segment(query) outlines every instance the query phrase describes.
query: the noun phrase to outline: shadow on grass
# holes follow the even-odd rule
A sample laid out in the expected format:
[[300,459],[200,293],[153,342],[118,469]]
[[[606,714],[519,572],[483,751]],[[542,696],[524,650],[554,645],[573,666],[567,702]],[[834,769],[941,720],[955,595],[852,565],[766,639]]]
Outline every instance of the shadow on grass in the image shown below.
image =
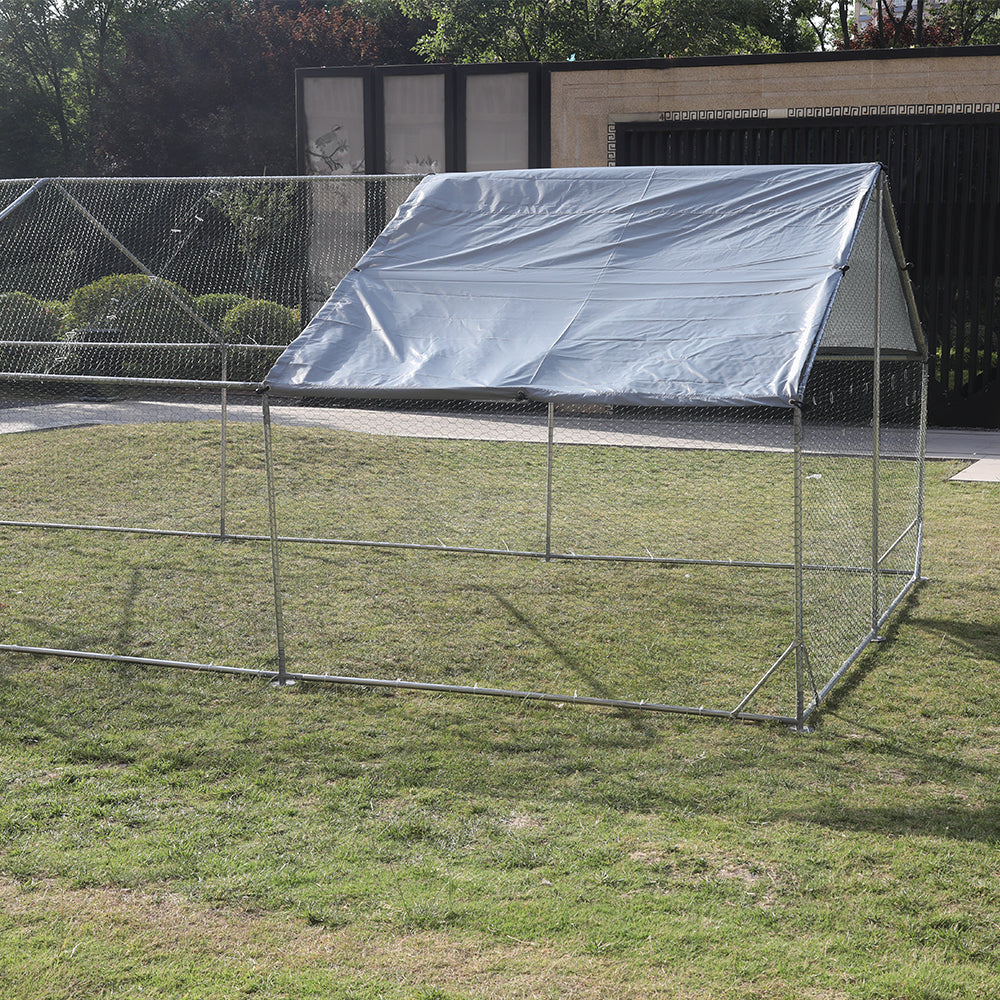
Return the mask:
[[1000,663],[1000,619],[991,624],[981,623],[958,622],[946,619],[926,618],[914,619],[914,624],[936,633],[941,633],[943,647],[946,641],[958,647],[964,652],[975,658]]
[[889,654],[901,628],[910,628],[913,624],[913,611],[919,604],[919,596],[914,592],[907,600],[891,620],[888,627],[882,631],[882,642],[870,644],[863,654],[834,687],[826,699],[819,707],[813,717],[813,724],[822,724],[822,718],[829,715],[836,716],[837,710],[846,701],[866,682],[871,674],[885,664],[885,657]]
[[[495,591],[487,590],[496,602],[526,630],[534,636],[561,662],[578,677],[587,684],[597,697],[612,699],[616,697],[615,693],[604,684],[602,680],[586,670],[578,660],[572,656],[512,603]],[[659,738],[659,732],[635,711],[621,710],[620,715],[636,730],[651,738]]]
[[791,821],[822,825],[834,830],[895,836],[925,836],[996,844],[1000,839],[1000,805],[989,804],[978,810],[958,805],[929,806],[923,798],[912,808],[897,808],[872,806],[856,807],[840,802],[819,803],[811,809],[786,814],[783,818]]
[[914,591],[883,631],[883,642],[870,645],[863,655],[834,688],[813,717],[818,723],[824,715],[832,715],[882,666],[900,632],[912,629],[941,636],[941,648],[946,648],[946,642],[957,647],[974,660],[1000,662],[1000,619],[991,623],[973,623],[923,616],[919,613],[921,602],[920,591]]

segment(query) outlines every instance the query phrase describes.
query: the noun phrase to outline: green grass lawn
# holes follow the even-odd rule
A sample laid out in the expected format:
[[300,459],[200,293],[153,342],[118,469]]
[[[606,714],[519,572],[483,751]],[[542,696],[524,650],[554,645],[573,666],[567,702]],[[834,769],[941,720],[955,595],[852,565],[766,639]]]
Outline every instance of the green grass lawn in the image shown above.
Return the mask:
[[[781,727],[554,705],[308,684],[280,690],[254,680],[74,660],[5,656],[0,671],[0,997],[306,997],[401,1000],[556,997],[985,999],[1000,995],[1000,731],[995,706],[1000,640],[999,487],[946,482],[957,463],[929,464],[925,583],[895,619],[886,642],[868,651],[801,737]],[[303,665],[495,680],[539,680],[582,689],[613,683],[630,691],[747,668],[727,643],[748,630],[756,650],[780,640],[787,629],[777,592],[749,573],[725,596],[715,568],[559,564],[300,546],[285,551],[290,654]],[[4,620],[10,637],[149,655],[171,651],[266,667],[270,557],[259,544],[1,529]],[[63,492],[89,517],[157,518],[157,526],[182,527],[217,514],[189,456],[213,460],[211,431],[143,433],[118,450],[107,427],[32,436],[30,449],[0,449],[3,492],[10,510],[56,513]],[[574,544],[665,545],[682,526],[654,521],[657,490],[646,486],[613,505],[629,514],[576,521]],[[364,478],[352,479],[352,516],[302,476],[285,505],[325,510],[329,527],[373,522],[430,534],[416,487],[394,513],[367,503]],[[234,433],[233,525],[258,525],[260,473]],[[537,512],[537,494],[506,493],[488,528],[534,540],[523,511]],[[451,543],[483,520],[476,489],[455,486]],[[731,513],[743,551],[771,545],[781,513],[745,526],[742,505]],[[513,449],[490,465],[506,482],[532,458]],[[704,496],[734,504],[718,469],[702,474]],[[141,474],[164,459],[177,475],[158,489]],[[312,439],[304,430],[276,442],[305,454]],[[80,446],[90,462],[53,461]],[[316,464],[315,474],[337,475],[333,459]],[[120,466],[134,471],[135,488],[123,489]]]
[[[792,462],[790,454],[567,446],[556,447],[552,512],[547,513],[545,447],[518,442],[430,440],[278,425],[275,446],[279,532],[293,538],[374,540],[442,547],[623,556],[643,562],[570,562],[291,543],[281,546],[282,587],[290,671],[507,689],[732,710],[794,638],[793,577],[789,571],[650,562],[648,556],[791,564],[792,548]],[[23,529],[10,533],[4,553],[18,583],[7,596],[7,643],[263,669],[276,668],[270,555],[262,543],[196,537],[219,529],[218,425],[208,424],[81,427],[7,438],[0,450],[5,476],[3,498],[11,519],[191,532],[192,538]],[[807,563],[863,565],[870,561],[870,464],[857,459],[809,455],[804,480]],[[870,628],[870,578],[860,573],[807,573],[807,632],[815,681],[822,686]],[[225,525],[230,534],[259,536],[268,532],[260,428],[229,425]],[[795,715],[794,665],[790,657],[746,708],[753,714]],[[883,504],[911,497],[902,525],[913,516],[914,464],[888,462],[883,472]],[[883,601],[888,604],[906,578],[889,578]],[[887,538],[900,529],[891,517]]]

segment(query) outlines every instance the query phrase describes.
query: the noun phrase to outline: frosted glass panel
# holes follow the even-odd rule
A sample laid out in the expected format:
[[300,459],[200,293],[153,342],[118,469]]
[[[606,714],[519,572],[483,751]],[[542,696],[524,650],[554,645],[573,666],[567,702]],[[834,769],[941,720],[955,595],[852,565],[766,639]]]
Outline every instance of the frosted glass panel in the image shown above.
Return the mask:
[[305,127],[305,170],[307,174],[326,175],[364,173],[365,165],[364,98],[364,80],[359,77],[304,77],[302,84],[302,92]]
[[466,166],[468,170],[529,168],[529,78],[527,73],[489,75],[469,75],[466,80]]
[[445,95],[444,76],[435,74],[405,76],[387,75],[384,80],[386,173],[436,173],[444,170],[446,159],[445,128]]

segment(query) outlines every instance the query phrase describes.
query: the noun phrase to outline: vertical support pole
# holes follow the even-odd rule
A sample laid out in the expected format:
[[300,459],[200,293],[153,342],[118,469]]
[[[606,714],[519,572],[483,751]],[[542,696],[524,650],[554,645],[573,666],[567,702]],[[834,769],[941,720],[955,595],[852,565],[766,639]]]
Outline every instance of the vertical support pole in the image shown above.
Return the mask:
[[282,606],[276,507],[271,438],[271,424],[269,402],[266,388],[262,393],[262,415],[264,435],[266,484],[274,598],[275,630],[277,652],[278,674],[272,683],[276,686],[285,686],[295,683],[286,677],[285,643]]
[[884,175],[880,174],[877,189],[877,210],[876,269],[874,323],[872,429],[872,518],[871,541],[871,630],[873,637],[877,639],[880,615],[879,573],[880,555],[879,530],[880,431],[881,417],[881,331],[883,232],[884,227],[883,202],[885,184]]
[[[221,390],[221,413],[220,418],[221,426],[220,449],[220,524],[219,531],[220,539],[226,539],[226,529],[225,525],[227,501],[226,487],[227,469],[227,416],[228,404],[227,389],[224,385]],[[224,342],[221,346],[221,369],[220,376],[223,383],[228,382],[228,347]]]
[[554,403],[550,402],[548,406],[547,468],[546,485],[545,553],[545,562],[551,561],[551,524],[553,500],[552,489],[554,453]]
[[806,655],[804,635],[803,519],[802,418],[801,407],[796,404],[793,408],[794,462],[793,520],[794,542],[794,613],[796,690],[796,731],[805,733],[805,681]]
[[925,478],[928,387],[929,379],[929,359],[925,358],[922,365],[918,459],[917,536],[917,547],[914,573],[915,579],[919,580],[922,575],[922,551],[923,535]]

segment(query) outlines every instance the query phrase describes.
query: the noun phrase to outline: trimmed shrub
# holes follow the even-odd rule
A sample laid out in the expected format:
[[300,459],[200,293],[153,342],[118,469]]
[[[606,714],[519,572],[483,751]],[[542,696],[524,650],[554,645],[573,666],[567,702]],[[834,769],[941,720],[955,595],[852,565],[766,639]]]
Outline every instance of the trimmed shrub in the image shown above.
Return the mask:
[[[213,348],[192,348],[184,345],[211,342],[211,333],[202,326],[194,297],[177,283],[141,274],[117,274],[107,276],[75,290],[67,302],[67,321],[72,327],[65,337],[69,346],[62,352],[55,370],[62,374],[193,379],[218,378],[220,354]],[[117,347],[118,343],[161,343],[178,344],[176,348]]]
[[173,282],[140,274],[118,274],[107,276],[75,290],[68,300],[67,320],[75,328],[107,330],[109,340],[145,342],[183,342],[202,339],[204,332],[196,319],[197,313],[195,300],[185,289]]
[[59,339],[63,331],[63,319],[58,309],[52,304],[43,302],[23,292],[15,291],[0,294],[0,340],[23,340],[46,341]]
[[236,306],[252,301],[245,296],[235,293],[208,293],[197,297],[195,301],[199,315],[215,330],[220,331],[224,319],[229,311]]
[[[45,303],[23,292],[15,291],[0,294],[0,341],[55,341],[61,338],[64,328],[63,319],[58,304]],[[50,346],[6,345],[0,343],[0,370],[19,372],[45,372],[55,349]]]
[[266,300],[247,300],[230,309],[223,320],[222,329],[228,343],[236,344],[267,344],[286,345],[298,336],[300,329],[297,310]]
[[231,308],[223,320],[222,329],[226,342],[234,348],[229,351],[229,378],[241,381],[260,381],[274,362],[277,353],[268,351],[239,350],[239,345],[261,344],[286,345],[298,336],[300,329],[298,311],[267,300],[248,300]]

